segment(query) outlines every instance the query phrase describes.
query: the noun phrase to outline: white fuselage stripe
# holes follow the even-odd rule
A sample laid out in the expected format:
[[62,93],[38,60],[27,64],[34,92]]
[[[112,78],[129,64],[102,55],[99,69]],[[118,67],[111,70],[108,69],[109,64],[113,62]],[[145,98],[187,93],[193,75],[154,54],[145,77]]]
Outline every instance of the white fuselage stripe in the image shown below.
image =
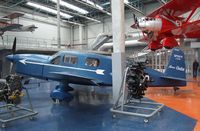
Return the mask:
[[[81,68],[73,67],[64,66],[58,65],[48,64],[42,63],[32,62],[24,60],[20,60],[21,63],[26,64],[26,63],[40,65],[48,66],[55,67],[65,68],[69,69],[80,70],[92,72],[94,72],[98,74],[98,71],[100,71],[104,72],[104,70],[100,69],[94,70]],[[101,74],[102,75],[105,73]]]

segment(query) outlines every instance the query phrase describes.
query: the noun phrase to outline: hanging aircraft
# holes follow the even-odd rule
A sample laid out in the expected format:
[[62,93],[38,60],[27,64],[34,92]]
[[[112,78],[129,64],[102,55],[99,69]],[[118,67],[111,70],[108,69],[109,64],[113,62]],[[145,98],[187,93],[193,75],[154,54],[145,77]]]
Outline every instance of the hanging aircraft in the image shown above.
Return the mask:
[[1,37],[4,33],[5,32],[7,31],[18,32],[30,31],[31,32],[35,31],[36,28],[38,28],[34,25],[23,26],[23,25],[15,23],[13,23],[13,20],[17,18],[21,17],[25,14],[17,12],[16,12],[13,13],[8,15],[1,18],[0,19],[0,35]]
[[[143,36],[143,38],[139,41],[144,41],[148,43],[148,48],[154,51],[163,47],[170,49],[179,45],[177,41],[175,40],[178,38],[199,38],[200,36],[200,22],[199,18],[198,20],[191,21],[191,19],[194,15],[198,7],[200,7],[200,0],[171,0],[171,1],[162,6],[151,13],[145,17],[137,18],[136,18],[134,14],[134,23],[131,27],[133,28],[142,30]],[[182,16],[187,13],[188,13],[187,17],[185,18]]]
[[[112,85],[112,61],[111,56],[107,56],[94,53],[83,52],[73,51],[61,51],[51,56],[47,55],[31,54],[15,54],[9,55],[5,58],[15,64],[15,70],[18,74],[22,74],[28,76],[46,80],[53,80],[61,83],[52,91],[50,96],[53,100],[57,100],[61,101],[69,98],[72,95],[68,92],[74,89],[68,85],[73,84],[90,85],[103,87]],[[134,98],[140,98],[143,96],[147,86],[166,86],[186,86],[186,80],[185,65],[184,56],[183,52],[179,49],[174,49],[170,58],[169,63],[164,73],[154,70],[150,68],[143,68],[140,63],[134,67],[136,74],[130,74],[128,78],[130,78],[129,85],[131,82],[131,88]],[[150,77],[148,83],[142,84],[145,87],[140,88],[141,82],[148,77],[141,77],[147,75]],[[16,46],[16,38],[13,45],[13,54]],[[143,69],[145,71],[139,71]],[[139,74],[136,72],[140,72]]]

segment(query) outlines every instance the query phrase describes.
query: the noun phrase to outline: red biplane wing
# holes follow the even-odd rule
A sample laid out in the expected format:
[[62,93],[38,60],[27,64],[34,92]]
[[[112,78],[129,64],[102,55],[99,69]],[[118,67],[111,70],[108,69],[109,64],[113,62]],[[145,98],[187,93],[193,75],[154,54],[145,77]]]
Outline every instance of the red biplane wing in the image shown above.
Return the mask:
[[3,17],[3,18],[14,19],[20,17],[21,17],[25,14],[19,12],[15,12],[13,13],[8,15]]
[[200,6],[200,0],[171,0],[171,1],[164,5],[159,8],[148,15],[147,17],[154,17],[159,14],[159,15],[172,16],[179,16],[195,8]]
[[[196,20],[198,21],[189,22],[185,24],[183,24],[183,25],[176,28],[171,29],[173,28],[171,28],[166,30],[160,33],[164,35],[165,34],[171,34],[176,37],[185,36],[187,37],[187,34],[190,34],[191,37],[193,33],[194,36],[196,31],[197,32],[200,31],[200,20]],[[200,34],[199,32],[198,34]]]
[[195,32],[186,33],[185,36],[187,38],[200,38],[200,31],[193,31]]

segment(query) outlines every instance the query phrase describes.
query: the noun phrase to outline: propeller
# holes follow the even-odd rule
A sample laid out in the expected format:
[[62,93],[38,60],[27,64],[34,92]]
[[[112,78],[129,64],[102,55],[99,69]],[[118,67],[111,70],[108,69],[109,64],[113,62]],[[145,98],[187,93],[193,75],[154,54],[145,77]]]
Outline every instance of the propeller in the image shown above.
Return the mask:
[[2,41],[3,46],[4,44],[3,33],[2,34],[0,32],[0,34]]
[[16,50],[16,43],[17,41],[15,36],[12,48],[12,54],[15,54]]
[[[17,41],[15,36],[13,43],[12,50],[11,51],[11,55],[14,55],[16,51],[16,43]],[[9,73],[12,74],[13,72],[13,62],[11,62],[10,65],[10,69]]]
[[135,14],[133,14],[134,24],[130,27],[134,28],[138,28],[139,26],[138,18],[137,18]]

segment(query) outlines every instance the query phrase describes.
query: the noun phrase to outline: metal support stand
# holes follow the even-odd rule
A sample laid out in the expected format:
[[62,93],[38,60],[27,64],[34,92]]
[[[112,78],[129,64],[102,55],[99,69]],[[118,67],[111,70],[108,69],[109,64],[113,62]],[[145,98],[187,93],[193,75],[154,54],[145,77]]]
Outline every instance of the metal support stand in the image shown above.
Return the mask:
[[140,99],[141,100],[131,99],[130,97],[130,93],[129,95],[128,89],[126,85],[126,78],[128,70],[129,72],[129,67],[127,67],[125,71],[125,74],[122,83],[121,88],[119,94],[119,96],[116,103],[114,105],[112,109],[111,107],[111,111],[113,114],[114,119],[116,116],[116,114],[121,114],[135,116],[142,117],[144,118],[144,122],[147,123],[149,122],[149,118],[153,116],[160,111],[164,106],[164,104],[154,102],[150,101],[144,101]]
[[27,89],[28,88],[24,88],[26,92],[30,106],[30,109],[28,108],[23,107],[18,105],[10,104],[1,105],[0,108],[0,121],[2,125],[0,126],[4,128],[5,128],[7,123],[13,121],[20,119],[26,118],[30,118],[28,119],[33,120],[34,116],[38,114],[38,112],[33,111],[33,107],[31,101],[29,93]]

